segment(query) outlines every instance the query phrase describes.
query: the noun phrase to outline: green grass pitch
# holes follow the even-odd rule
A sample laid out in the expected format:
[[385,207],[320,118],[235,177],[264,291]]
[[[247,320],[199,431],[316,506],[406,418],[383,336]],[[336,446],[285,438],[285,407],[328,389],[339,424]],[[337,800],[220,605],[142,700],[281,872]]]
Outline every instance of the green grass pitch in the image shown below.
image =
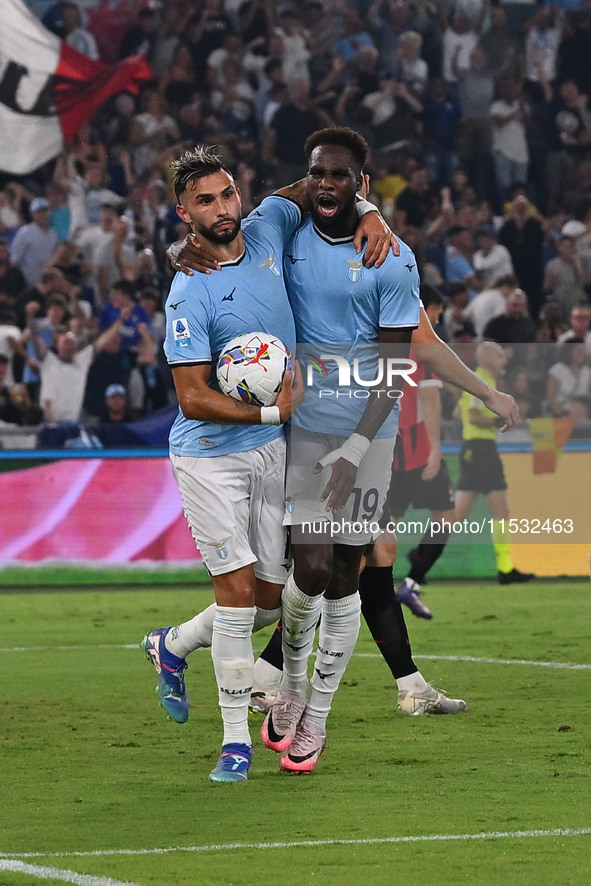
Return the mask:
[[[591,771],[590,726],[591,628],[588,581],[539,581],[508,589],[491,582],[432,582],[425,600],[436,616],[430,623],[407,617],[415,656],[424,675],[453,696],[467,699],[470,711],[457,716],[405,718],[397,714],[395,686],[365,627],[330,715],[328,745],[313,776],[289,776],[279,772],[277,756],[261,745],[259,716],[250,718],[255,755],[248,783],[213,786],[206,778],[218,755],[221,730],[209,651],[194,653],[186,680],[192,704],[190,722],[181,726],[168,721],[157,703],[154,672],[137,645],[147,629],[184,620],[212,600],[211,588],[183,586],[26,590],[0,593],[1,745],[0,886],[76,883],[81,886],[292,886],[377,884],[503,886],[588,885],[591,850]],[[255,637],[255,647],[262,648],[267,632]]]

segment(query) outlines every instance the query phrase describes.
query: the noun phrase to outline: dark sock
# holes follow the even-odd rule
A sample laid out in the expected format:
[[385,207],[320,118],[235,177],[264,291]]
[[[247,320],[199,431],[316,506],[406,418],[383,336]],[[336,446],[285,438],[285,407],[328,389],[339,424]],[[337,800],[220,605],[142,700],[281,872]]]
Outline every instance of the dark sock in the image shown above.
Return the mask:
[[418,669],[412,659],[411,648],[402,608],[395,595],[392,568],[393,567],[366,567],[360,576],[359,585],[362,612],[371,634],[393,675],[396,679],[415,673]]
[[259,657],[263,659],[281,671],[283,667],[282,640],[282,622],[280,619],[265,649],[261,652]]
[[432,538],[428,529],[420,541],[418,547],[411,552],[411,569],[406,576],[420,584],[422,584],[427,574],[432,567],[441,555],[445,547],[449,533],[440,533],[437,537],[441,540],[437,543],[428,540]]

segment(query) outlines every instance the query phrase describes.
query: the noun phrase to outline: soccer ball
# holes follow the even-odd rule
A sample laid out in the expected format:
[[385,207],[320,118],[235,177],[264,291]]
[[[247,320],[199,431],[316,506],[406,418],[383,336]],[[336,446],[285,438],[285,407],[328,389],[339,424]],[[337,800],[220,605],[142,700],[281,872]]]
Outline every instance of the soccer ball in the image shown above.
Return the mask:
[[281,389],[285,372],[291,369],[291,355],[289,350],[278,337],[260,332],[253,332],[238,336],[230,341],[222,351],[217,364],[217,379],[222,392],[238,400],[260,406],[269,406],[274,404]]

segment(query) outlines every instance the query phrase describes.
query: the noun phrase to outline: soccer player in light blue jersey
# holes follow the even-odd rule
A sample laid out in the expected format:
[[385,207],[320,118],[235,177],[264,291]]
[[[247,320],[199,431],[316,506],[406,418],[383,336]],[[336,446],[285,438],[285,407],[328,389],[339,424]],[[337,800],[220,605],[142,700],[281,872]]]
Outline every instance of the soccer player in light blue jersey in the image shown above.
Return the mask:
[[[281,526],[284,497],[285,440],[282,426],[304,397],[298,365],[292,388],[290,372],[274,406],[266,407],[240,402],[222,394],[217,385],[215,368],[220,351],[237,334],[262,330],[279,338],[290,348],[294,347],[295,329],[281,270],[283,244],[301,220],[300,210],[290,201],[282,213],[267,212],[265,219],[253,218],[242,226],[240,196],[232,177],[220,159],[210,149],[196,149],[172,164],[179,216],[208,244],[223,270],[212,277],[175,277],[166,304],[166,337],[164,347],[172,371],[180,407],[170,435],[170,456],[189,526],[212,577],[216,603],[209,614],[212,654],[224,727],[221,756],[210,776],[211,781],[228,782],[247,779],[252,749],[247,720],[254,662],[251,641],[252,628],[274,623],[279,618],[279,602],[286,571],[284,531]],[[170,717],[182,723],[188,717],[188,705],[183,677],[187,640],[180,628],[163,628],[148,634],[141,643],[158,671],[161,702]]]
[[[292,527],[294,566],[282,594],[283,624],[283,683],[261,729],[264,744],[282,754],[281,769],[305,773],[314,769],[326,741],[326,722],[332,700],[354,648],[360,625],[359,571],[364,548],[373,536],[369,523],[378,519],[388,490],[397,421],[397,400],[388,398],[388,381],[380,385],[382,397],[371,387],[367,399],[348,396],[354,392],[339,389],[335,358],[321,390],[311,389],[292,419],[292,451],[287,479],[288,522]],[[402,242],[399,256],[389,255],[380,268],[365,268],[353,245],[356,215],[355,196],[363,185],[362,169],[368,151],[364,139],[352,130],[336,128],[319,131],[309,138],[305,148],[309,164],[306,186],[313,213],[296,231],[286,251],[285,269],[288,291],[295,317],[299,348],[309,353],[317,342],[340,359],[357,357],[361,378],[375,378],[376,345],[397,345],[399,358],[408,357],[412,332],[419,324],[419,277],[413,252]],[[314,670],[308,685],[307,662],[313,648],[315,627],[321,619]],[[321,472],[327,465],[333,466],[328,481]]]

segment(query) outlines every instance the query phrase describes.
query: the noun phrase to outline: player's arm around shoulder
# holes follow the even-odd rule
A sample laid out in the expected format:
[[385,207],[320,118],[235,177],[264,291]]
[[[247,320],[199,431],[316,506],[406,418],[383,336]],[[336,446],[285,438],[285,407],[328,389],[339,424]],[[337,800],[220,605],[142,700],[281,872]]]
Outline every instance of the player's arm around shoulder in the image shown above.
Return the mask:
[[[252,210],[242,223],[242,229],[256,235],[257,227],[270,226],[280,239],[281,248],[285,247],[292,235],[302,222],[302,213],[299,204],[287,197],[283,201],[266,197],[259,206]],[[196,233],[188,233],[184,239],[173,242],[165,251],[171,268],[176,272],[191,278],[196,270],[201,275],[209,275],[213,271],[222,270],[218,260]],[[279,193],[275,196],[285,196]]]
[[245,230],[254,225],[269,225],[279,233],[284,246],[288,243],[291,237],[309,213],[309,202],[307,197],[298,187],[299,183],[284,188],[265,198],[247,217],[244,221]]
[[276,190],[271,196],[283,198],[297,206],[302,216],[309,214],[311,210],[311,204],[307,192],[305,179],[301,179],[297,181]]
[[359,217],[359,221],[355,232],[354,245],[357,255],[361,252],[365,243],[363,259],[363,265],[368,268],[380,268],[390,255],[398,257],[400,253],[400,243],[380,213],[377,207],[365,200],[361,200],[356,204]]
[[364,266],[368,268],[374,267],[379,268],[384,262],[391,251],[394,256],[400,256],[400,243],[375,205],[367,199],[370,189],[370,175],[362,173],[362,185],[356,196],[356,208],[359,219],[359,223],[355,232],[354,245],[356,252],[360,253],[365,241],[366,245],[363,261]]

